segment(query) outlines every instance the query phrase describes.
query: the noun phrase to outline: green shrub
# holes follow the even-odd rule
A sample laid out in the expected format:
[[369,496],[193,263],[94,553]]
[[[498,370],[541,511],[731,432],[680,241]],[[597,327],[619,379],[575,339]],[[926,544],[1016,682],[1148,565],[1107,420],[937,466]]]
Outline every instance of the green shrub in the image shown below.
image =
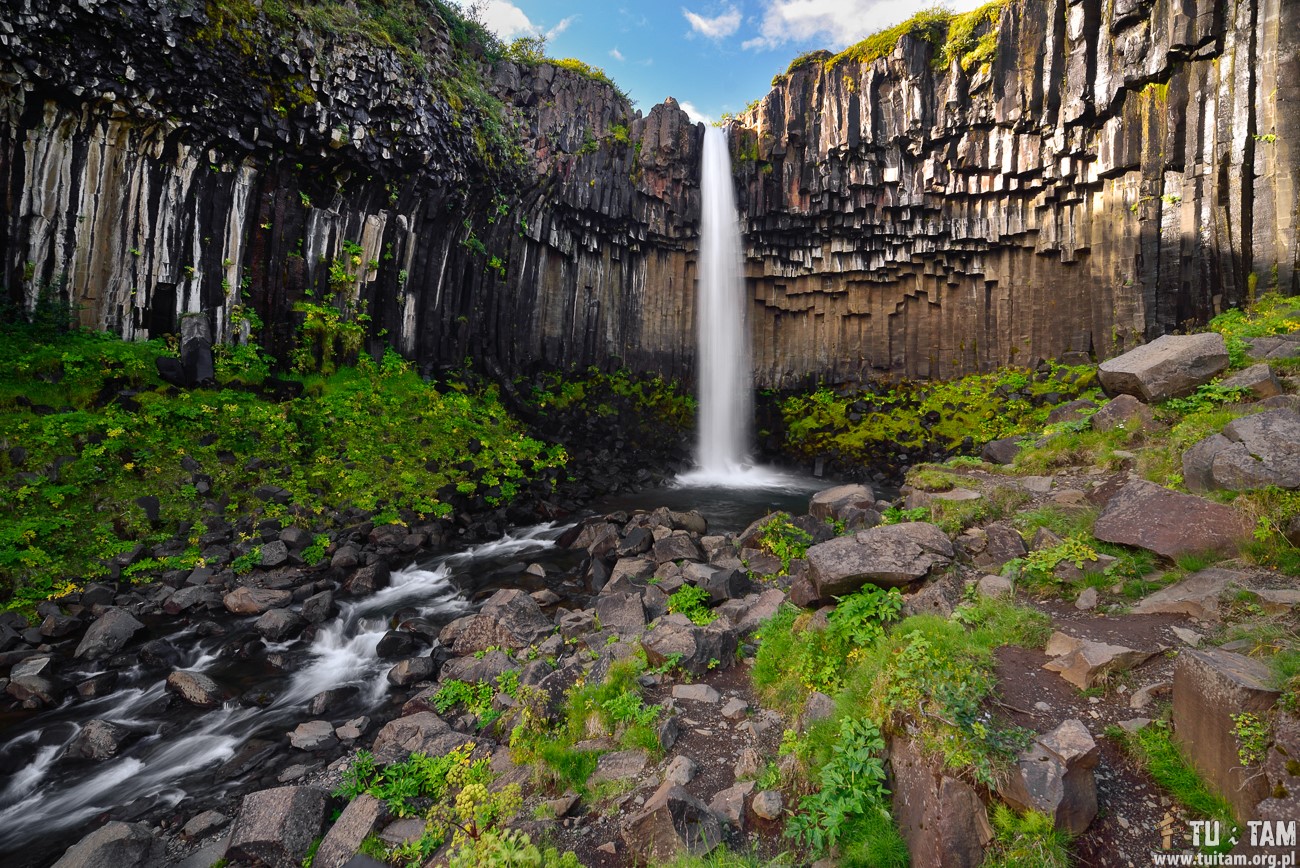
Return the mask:
[[685,615],[694,623],[702,626],[712,623],[718,616],[707,607],[711,596],[708,591],[690,584],[684,584],[680,589],[668,597],[667,604],[668,612]]
[[781,560],[782,566],[780,575],[788,574],[792,560],[804,558],[812,539],[811,535],[791,522],[788,515],[781,513],[775,513],[759,528],[758,543],[760,549]]

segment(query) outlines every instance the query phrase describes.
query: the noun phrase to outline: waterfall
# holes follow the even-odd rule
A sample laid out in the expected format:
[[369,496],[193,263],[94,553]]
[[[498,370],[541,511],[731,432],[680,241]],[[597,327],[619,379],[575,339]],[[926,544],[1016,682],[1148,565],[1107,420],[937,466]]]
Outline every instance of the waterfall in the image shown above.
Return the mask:
[[701,474],[725,478],[742,472],[748,460],[747,448],[752,410],[751,361],[739,229],[727,139],[721,128],[705,127],[701,185],[702,199],[701,228],[697,299],[697,353],[699,409],[697,460]]

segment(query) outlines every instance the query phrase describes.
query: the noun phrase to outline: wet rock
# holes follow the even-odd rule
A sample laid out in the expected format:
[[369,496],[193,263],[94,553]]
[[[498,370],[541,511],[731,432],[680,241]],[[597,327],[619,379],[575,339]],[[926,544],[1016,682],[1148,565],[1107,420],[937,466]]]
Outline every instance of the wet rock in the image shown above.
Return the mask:
[[77,658],[92,660],[100,659],[118,653],[144,625],[121,608],[108,608],[90,626],[73,654]]
[[181,836],[189,840],[195,840],[200,839],[225,826],[230,821],[229,817],[215,810],[207,810],[196,815],[185,824],[181,831]]
[[[593,559],[600,559],[614,550],[620,541],[619,527],[611,523],[602,521],[596,521],[583,526],[577,536],[567,546],[571,548],[585,548]],[[564,545],[566,541],[562,537],[558,544]]]
[[312,862],[313,868],[342,868],[360,849],[362,841],[376,829],[386,812],[383,803],[369,794],[363,793],[349,803],[324,837]]
[[77,694],[83,698],[93,698],[108,695],[117,687],[118,673],[110,670],[90,677],[76,685]]
[[201,673],[179,670],[169,674],[164,685],[168,691],[176,694],[183,700],[192,705],[204,708],[213,708],[221,705],[224,697],[221,687],[210,678]]
[[97,719],[93,719],[86,722],[66,750],[66,755],[70,757],[101,761],[108,759],[116,755],[132,734],[129,730],[108,721]]
[[1077,719],[1069,719],[1047,734],[1038,737],[1032,745],[1020,755],[1015,771],[997,791],[1011,805],[1021,810],[1035,810],[1054,818],[1056,828],[1074,835],[1083,833],[1097,814],[1097,795],[1093,769],[1098,765],[1100,751],[1085,725]]
[[213,590],[204,586],[189,585],[181,588],[167,598],[163,606],[163,611],[171,615],[176,615],[196,607],[205,608],[216,604],[218,599],[217,593]]
[[163,852],[162,843],[156,840],[146,825],[113,821],[88,834],[67,850],[55,864],[53,868],[140,868],[157,863]]
[[1212,788],[1231,803],[1236,814],[1243,819],[1253,818],[1256,804],[1269,795],[1267,779],[1252,768],[1243,768],[1237,754],[1239,745],[1235,733],[1234,715],[1254,713],[1262,716],[1276,704],[1280,692],[1273,688],[1270,670],[1261,661],[1220,649],[1183,649],[1175,662],[1173,682],[1173,714],[1174,736],[1187,758]]
[[1143,548],[1172,559],[1189,553],[1230,549],[1250,535],[1251,524],[1238,510],[1191,495],[1181,494],[1144,480],[1133,480],[1112,497],[1096,520],[1093,533],[1099,540]]
[[1130,394],[1150,404],[1189,394],[1228,368],[1229,358],[1223,336],[1215,332],[1189,335],[1164,335],[1149,343],[1104,362],[1098,367],[1098,378],[1109,395]]
[[317,694],[307,703],[306,708],[307,713],[316,716],[331,716],[354,701],[360,694],[360,688],[354,685],[328,689]]
[[292,593],[286,590],[266,589],[241,586],[225,595],[222,602],[228,612],[238,615],[260,615],[273,608],[284,608],[292,602]]
[[299,724],[289,735],[290,744],[297,749],[305,751],[311,751],[332,748],[338,744],[333,725],[325,720],[314,720]]
[[933,568],[947,566],[955,554],[949,538],[934,524],[914,522],[872,528],[810,547],[806,556],[809,566],[809,576],[819,597],[825,599],[852,593],[868,583],[884,587],[901,586],[925,577]]
[[328,796],[323,789],[305,786],[288,786],[256,792],[244,797],[232,828],[226,856],[230,859],[266,865],[270,868],[296,868],[300,866],[311,844],[322,828]]
[[52,613],[45,617],[39,628],[40,636],[49,639],[59,639],[73,634],[81,629],[84,625],[79,618],[59,613]]
[[343,585],[343,593],[355,596],[368,596],[388,586],[390,579],[390,569],[385,563],[379,562],[357,569]]
[[387,679],[389,683],[397,687],[405,687],[418,682],[434,678],[437,672],[437,661],[430,656],[409,658],[401,661],[391,668],[387,674]]
[[4,691],[29,708],[36,708],[57,703],[62,688],[56,680],[39,675],[11,673]]
[[306,623],[299,614],[289,609],[278,608],[269,610],[259,617],[254,623],[254,629],[268,641],[279,642],[294,635],[302,630]]
[[334,608],[332,591],[326,590],[313,595],[303,601],[301,615],[310,624],[320,624],[329,618]]
[[331,557],[330,566],[334,569],[347,570],[356,567],[360,562],[360,553],[356,547],[351,545],[344,545],[339,547]]
[[1045,652],[1055,658],[1042,667],[1047,670],[1056,672],[1067,681],[1082,689],[1091,688],[1101,679],[1113,673],[1128,670],[1146,661],[1157,652],[1136,650],[1128,647],[1075,638],[1057,631],[1050,639]]
[[404,630],[389,630],[380,640],[376,648],[376,655],[382,659],[396,659],[412,655],[425,646],[422,638],[411,632]]
[[722,842],[722,828],[718,819],[709,808],[681,787],[666,783],[653,794],[643,809],[626,820],[621,831],[622,840],[635,858],[643,862],[668,862],[684,854],[701,856],[710,852]]

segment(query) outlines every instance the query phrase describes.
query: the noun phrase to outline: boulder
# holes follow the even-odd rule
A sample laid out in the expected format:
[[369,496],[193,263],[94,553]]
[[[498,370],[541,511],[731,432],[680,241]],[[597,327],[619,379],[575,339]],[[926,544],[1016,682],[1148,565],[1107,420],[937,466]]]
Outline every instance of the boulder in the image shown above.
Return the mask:
[[849,508],[866,509],[874,508],[875,494],[869,486],[858,483],[838,486],[818,492],[812,496],[809,506],[809,515],[821,520],[831,519],[842,520],[844,510]]
[[244,586],[237,588],[224,596],[223,603],[226,609],[234,615],[260,615],[273,608],[284,608],[292,602],[292,592],[284,590],[253,588]]
[[745,801],[755,787],[754,780],[748,780],[734,785],[715,794],[709,804],[710,810],[723,822],[735,829],[743,830],[745,817]]
[[778,820],[781,816],[784,808],[783,797],[779,791],[767,790],[755,794],[751,802],[750,811],[757,817],[763,820],[770,821]]
[[728,600],[715,609],[716,613],[734,627],[739,637],[743,638],[771,619],[779,610],[786,597],[785,593],[777,588],[768,588],[760,593],[748,595],[741,599]]
[[364,839],[373,832],[386,813],[383,802],[368,794],[361,794],[347,805],[326,834],[317,850],[312,863],[313,868],[342,868],[359,850]]
[[1058,632],[1053,634],[1045,650],[1047,655],[1055,658],[1042,667],[1047,670],[1056,672],[1067,681],[1082,689],[1092,688],[1100,680],[1112,673],[1130,670],[1153,656],[1157,652],[1136,650],[1128,647],[1080,639]]
[[208,810],[200,813],[191,818],[184,826],[181,831],[182,837],[191,841],[204,837],[229,823],[229,817],[215,810]]
[[615,549],[615,553],[619,558],[632,557],[648,552],[654,544],[654,536],[648,528],[642,527],[633,527],[626,532]]
[[1077,719],[1069,719],[1047,734],[1038,737],[1030,747],[1021,753],[1016,769],[999,789],[999,794],[1011,805],[1021,810],[1034,810],[1054,818],[1056,828],[1074,835],[1082,833],[1097,814],[1097,796],[1094,769],[1098,764],[1100,753],[1097,745],[1085,725]]
[[1181,494],[1144,480],[1132,480],[1112,497],[1096,520],[1093,533],[1101,541],[1140,547],[1169,558],[1191,553],[1234,548],[1238,542],[1250,536],[1252,525],[1240,511],[1193,495]]
[[670,761],[664,771],[664,781],[685,787],[696,775],[698,771],[698,764],[692,759],[684,755],[679,754]]
[[254,629],[270,642],[279,642],[301,631],[306,622],[299,614],[291,610],[283,608],[277,608],[266,611],[254,623]]
[[1266,399],[1283,393],[1282,386],[1267,363],[1261,362],[1246,369],[1229,378],[1223,380],[1218,384],[1225,389],[1246,389],[1257,399]]
[[[615,549],[620,541],[620,532],[617,525],[604,521],[596,521],[584,525],[579,533],[567,547],[586,549],[593,559],[600,559]],[[558,544],[564,545],[566,539],[562,537]]]
[[404,687],[433,678],[437,671],[437,660],[430,656],[408,658],[399,662],[390,669],[386,676],[389,683],[397,687]]
[[68,757],[102,761],[108,759],[116,755],[122,746],[131,736],[131,731],[108,721],[97,719],[88,720],[65,750]]
[[735,630],[729,627],[720,619],[706,626],[696,625],[683,615],[667,615],[643,637],[642,644],[651,667],[660,666],[675,659],[682,670],[698,677],[715,668],[729,668],[734,659],[737,642]]
[[314,720],[299,724],[289,735],[291,747],[305,751],[311,751],[331,748],[337,745],[338,741],[335,735],[333,726],[328,720]]
[[1013,595],[1014,587],[1011,579],[1000,575],[985,575],[979,579],[976,587],[980,596],[987,597],[1000,597]]
[[176,615],[188,610],[197,606],[207,607],[216,603],[218,598],[216,591],[205,586],[188,585],[179,589],[167,598],[163,606],[163,611],[170,615]]
[[1203,621],[1218,621],[1221,595],[1232,585],[1245,586],[1249,579],[1249,573],[1217,567],[1211,567],[1193,574],[1175,584],[1155,592],[1138,602],[1132,609],[1133,614],[1168,614],[1185,615]]
[[686,531],[678,531],[667,537],[656,541],[652,548],[652,555],[657,564],[682,561],[701,561],[705,558],[697,542]]
[[987,443],[981,448],[980,456],[983,460],[996,465],[1009,465],[1013,463],[1021,450],[1020,436],[1015,436],[994,440]]
[[982,863],[985,847],[994,835],[985,808],[977,792],[968,784],[946,774],[940,764],[923,756],[921,750],[907,739],[893,738],[890,743],[889,762],[893,775],[892,798],[895,818],[908,847],[912,865],[975,868]]
[[611,629],[623,636],[638,635],[644,631],[646,624],[646,615],[641,595],[636,593],[620,593],[598,596],[596,602],[596,615],[603,629]]
[[488,599],[478,614],[458,619],[447,625],[440,634],[439,640],[455,654],[461,656],[478,652],[493,647],[523,649],[543,638],[552,631],[554,625],[529,593],[520,589],[502,589]]
[[1221,649],[1182,649],[1175,664],[1173,682],[1173,714],[1174,736],[1187,758],[1212,788],[1230,802],[1241,821],[1254,819],[1256,805],[1269,795],[1268,780],[1254,768],[1243,768],[1238,756],[1239,743],[1236,737],[1233,716],[1243,713],[1254,713],[1262,716],[1276,704],[1280,692],[1272,687],[1271,671],[1261,661]]
[[273,568],[281,566],[288,562],[290,557],[288,547],[286,543],[278,539],[262,545],[261,551],[261,560],[260,565],[265,568]]
[[420,752],[430,756],[440,756],[461,745],[473,741],[468,737],[452,730],[447,722],[433,712],[420,712],[395,719],[384,726],[375,737],[372,750],[378,762],[387,763],[404,761],[412,752]]
[[1085,399],[1074,399],[1054,407],[1049,413],[1046,421],[1050,425],[1072,422],[1076,422],[1089,418],[1089,412],[1098,408],[1095,402]]
[[588,785],[609,781],[631,780],[643,773],[648,763],[648,754],[642,750],[626,750],[607,753],[600,756],[595,769],[588,779]]
[[334,608],[332,591],[325,590],[311,596],[303,601],[301,615],[310,624],[320,624],[329,618]]
[[822,599],[849,594],[869,583],[884,587],[901,586],[926,577],[934,568],[948,565],[955,554],[947,536],[934,524],[915,522],[876,527],[809,547],[806,557],[809,565],[809,576],[818,595]]
[[134,868],[162,863],[163,847],[154,837],[147,826],[141,824],[112,821],[88,834],[67,850],[59,860],[54,863],[54,868]]
[[719,692],[709,684],[695,683],[691,684],[678,684],[673,686],[672,695],[674,699],[711,704],[717,704],[721,697]]
[[168,675],[165,684],[167,690],[176,694],[187,703],[201,708],[215,708],[223,702],[223,691],[217,683],[202,673],[179,670]]
[[328,796],[324,790],[308,786],[288,786],[255,792],[245,796],[231,830],[226,856],[230,860],[266,865],[270,868],[298,868],[315,838],[319,835],[324,821]]
[[709,808],[680,786],[665,782],[650,798],[643,809],[624,822],[621,834],[624,842],[634,858],[641,862],[669,862],[682,855],[704,856],[719,845],[723,836],[721,823]]
[[994,523],[981,528],[973,528],[963,533],[957,542],[976,567],[989,572],[1000,570],[1008,561],[1026,556],[1027,550],[1024,541],[1019,532],[1008,523]]
[[389,585],[391,574],[390,568],[383,561],[358,568],[344,583],[342,589],[343,593],[357,596],[369,596]]
[[1273,486],[1286,489],[1300,488],[1300,413],[1289,409],[1275,409],[1233,420],[1223,429],[1222,436],[1227,442],[1215,441],[1217,448],[1213,451],[1210,466],[1210,474],[1214,489],[1240,490]]
[[1214,477],[1214,463],[1216,456],[1233,446],[1233,442],[1220,433],[1214,433],[1203,439],[1184,451],[1181,460],[1184,484],[1189,491],[1195,493],[1203,493],[1216,490],[1217,486]]
[[108,608],[89,627],[75,651],[74,657],[90,660],[101,659],[115,654],[122,649],[139,630],[145,626],[122,608]]
[[1132,395],[1121,394],[1103,405],[1091,418],[1092,429],[1103,433],[1120,427],[1129,430],[1149,430],[1155,426],[1154,416],[1150,408]]
[[1223,336],[1215,332],[1189,335],[1164,335],[1151,342],[1102,363],[1098,370],[1098,377],[1108,395],[1130,394],[1149,404],[1188,395],[1227,369],[1230,361]]

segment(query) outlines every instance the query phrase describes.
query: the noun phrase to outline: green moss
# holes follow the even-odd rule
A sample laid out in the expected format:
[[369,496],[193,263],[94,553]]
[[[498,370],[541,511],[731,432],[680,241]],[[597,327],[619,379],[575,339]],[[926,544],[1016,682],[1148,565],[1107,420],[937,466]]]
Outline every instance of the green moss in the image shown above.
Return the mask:
[[958,61],[962,69],[967,72],[990,65],[996,56],[1000,21],[1009,0],[994,0],[974,10],[953,17],[949,25],[945,42],[935,58],[935,66],[944,69],[948,68],[954,60]]
[[947,35],[949,25],[953,18],[952,13],[946,9],[936,6],[921,11],[902,23],[873,34],[833,56],[822,60],[826,68],[830,69],[844,62],[854,62],[867,63],[890,54],[903,36],[911,36],[932,45],[937,51],[941,49]]

